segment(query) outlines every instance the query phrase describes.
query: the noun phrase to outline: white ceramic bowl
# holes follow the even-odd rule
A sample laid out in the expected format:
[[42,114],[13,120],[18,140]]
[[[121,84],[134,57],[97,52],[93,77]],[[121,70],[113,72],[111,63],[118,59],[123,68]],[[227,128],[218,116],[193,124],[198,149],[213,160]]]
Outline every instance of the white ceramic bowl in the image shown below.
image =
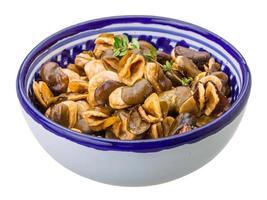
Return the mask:
[[[230,140],[241,120],[249,96],[251,85],[251,76],[247,64],[239,52],[230,44],[218,36],[200,27],[173,19],[150,16],[121,16],[94,20],[75,25],[58,32],[44,40],[32,50],[21,65],[17,78],[17,93],[26,120],[35,136],[44,149],[56,160],[64,166],[76,173],[97,181],[110,184],[128,186],[139,186],[163,183],[183,176],[203,166],[217,155]],[[94,45],[94,40],[98,34],[103,32],[126,33],[131,37],[143,39],[153,43],[156,47],[169,53],[174,46],[179,45],[188,46],[194,49],[204,49],[211,53],[222,65],[222,70],[230,76],[232,107],[220,117],[207,125],[181,135],[177,135],[165,138],[134,141],[121,141],[94,137],[71,131],[49,120],[32,105],[31,98],[32,94],[31,87],[32,81],[40,69],[41,64],[49,60],[55,61],[64,66],[73,61],[75,55],[83,50],[92,49]]]

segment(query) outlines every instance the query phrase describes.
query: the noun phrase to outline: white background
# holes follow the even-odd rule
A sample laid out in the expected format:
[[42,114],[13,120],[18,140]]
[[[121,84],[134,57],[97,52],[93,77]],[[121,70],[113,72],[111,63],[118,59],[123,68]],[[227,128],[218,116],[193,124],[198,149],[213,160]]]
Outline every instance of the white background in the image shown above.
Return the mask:
[[[121,1],[112,0],[62,1],[51,0],[39,1],[30,1],[26,0],[20,1],[0,0],[0,66],[1,70],[0,77],[1,98],[0,115],[0,199],[112,199],[136,200],[141,199],[217,199],[267,199],[266,189],[267,169],[267,133],[266,129],[267,121],[266,97],[267,63],[267,49],[262,47],[267,45],[267,34],[266,27],[267,11],[263,1],[208,1],[204,0],[196,1],[185,0],[181,1],[155,0],[129,1],[125,0]],[[29,51],[42,40],[51,34],[69,25],[95,18],[123,14],[135,14],[158,15],[180,19],[202,26],[220,35],[234,45],[243,55],[249,64],[253,78],[253,85],[251,95],[244,118],[234,137],[227,146],[215,159],[199,170],[178,180],[156,186],[133,188],[111,186],[95,182],[79,176],[66,169],[52,159],[39,145],[31,133],[23,118],[15,91],[15,77],[22,61]]]

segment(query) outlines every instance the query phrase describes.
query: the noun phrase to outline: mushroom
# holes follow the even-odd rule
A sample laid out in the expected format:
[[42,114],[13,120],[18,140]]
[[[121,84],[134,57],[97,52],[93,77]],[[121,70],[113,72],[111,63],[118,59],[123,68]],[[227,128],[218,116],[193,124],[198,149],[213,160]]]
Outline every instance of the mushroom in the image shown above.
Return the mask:
[[40,74],[41,78],[49,87],[53,92],[57,94],[66,92],[68,87],[69,79],[67,75],[62,71],[62,69],[57,63],[53,62],[48,62],[44,64],[43,64],[41,68]]
[[205,71],[210,72],[210,73],[219,71],[221,66],[219,65],[221,64],[217,63],[213,57],[211,57],[208,62],[208,66],[209,67],[205,66],[204,65]]
[[136,107],[135,107],[131,109],[128,115],[128,132],[129,130],[132,134],[139,135],[145,133],[149,128],[150,127],[150,123],[146,122],[141,116]]
[[91,130],[96,131],[104,130],[111,126],[118,121],[118,118],[115,116],[110,116],[111,114],[111,109],[108,107],[93,107],[83,113],[83,117],[87,122]]
[[121,82],[111,80],[107,80],[98,87],[96,89],[94,95],[95,100],[98,106],[99,105],[104,105],[108,103],[108,100],[110,95],[114,90],[123,85]]
[[77,73],[67,68],[62,68],[62,71],[68,76],[69,80],[69,81],[74,80],[79,80],[80,79],[80,75]]
[[120,87],[114,90],[109,96],[109,103],[110,107],[112,107],[114,109],[122,109],[132,106],[130,105],[129,105],[125,102],[122,100],[122,91],[124,86]]
[[161,93],[163,91],[170,90],[172,86],[172,82],[167,78],[163,72],[163,71],[160,66],[156,63],[152,62],[148,62],[146,65],[145,70],[145,78],[150,82],[154,89],[157,94]]
[[177,71],[184,75],[184,76],[189,77],[195,78],[201,72],[198,68],[194,63],[193,61],[188,58],[184,56],[177,56],[174,61],[174,63],[172,69],[175,71]]
[[229,102],[228,100],[218,89],[212,82],[208,82],[206,85],[205,97],[206,99],[206,106],[204,112],[207,116],[210,116],[211,114],[216,115],[218,115],[227,110],[229,106]]
[[224,96],[228,97],[230,94],[230,88],[228,83],[229,81],[228,75],[225,73],[221,71],[216,71],[218,72],[214,72],[210,75],[213,75],[217,77],[221,80],[223,86],[222,87],[221,92]]
[[197,113],[199,111],[198,107],[197,102],[193,96],[190,97],[185,101],[183,103],[180,107],[179,109],[179,113]]
[[196,118],[196,126],[199,127],[203,126],[210,122],[216,118],[213,114],[213,116],[207,116],[203,114],[203,115],[200,116]]
[[118,77],[117,73],[110,71],[102,71],[94,76],[89,80],[88,91],[88,102],[90,106],[96,106],[97,104],[97,102],[95,100],[95,92],[98,87],[102,85],[105,81],[110,80],[111,80],[115,81],[120,82],[120,81]]
[[206,86],[205,96],[207,100],[206,101],[206,107],[204,113],[208,116],[214,111],[216,107],[220,100],[218,95],[217,92],[216,87],[213,83],[209,82],[208,82]]
[[73,101],[64,101],[54,105],[47,110],[45,114],[48,118],[57,123],[63,126],[68,128],[72,128],[75,126],[77,119],[77,104]]
[[204,85],[209,82],[212,82],[216,87],[219,91],[221,91],[223,86],[222,83],[222,81],[216,76],[212,75],[208,75],[204,77],[199,80],[199,82],[200,82]]
[[88,111],[90,107],[89,108],[89,104],[86,101],[82,100],[80,100],[76,102],[77,104],[77,122],[76,120],[75,128],[79,130],[83,133],[90,133],[91,131],[91,130],[86,120],[84,119],[83,114],[84,112]]
[[138,43],[139,41],[140,50],[141,54],[145,56],[144,57],[148,60],[157,60],[157,50],[152,44],[148,42],[143,40],[139,40]]
[[102,33],[104,34],[100,34],[95,41],[94,56],[95,54],[96,58],[100,58],[103,53],[104,52],[109,49],[112,49],[113,48],[114,38],[114,34],[106,33]]
[[170,61],[172,59],[170,55],[162,51],[157,51],[157,62],[158,62],[163,65],[167,62],[165,61]]
[[74,62],[77,67],[82,68],[84,67],[86,63],[87,63],[94,58],[93,52],[91,51],[84,51],[82,52],[76,56]]
[[122,87],[121,97],[124,102],[129,105],[134,105],[139,104],[144,102],[145,100],[153,91],[151,84],[145,79],[138,80],[135,84],[130,87],[128,86]]
[[167,102],[169,109],[168,113],[179,113],[180,108],[183,103],[190,97],[192,96],[192,92],[190,88],[186,86],[180,86],[178,87],[177,87],[167,91],[165,91],[159,94],[159,98],[161,102],[163,101]]
[[119,125],[120,131],[119,129],[118,137],[122,140],[134,140],[138,138],[138,135],[136,134],[131,133],[128,128],[129,126],[128,116],[130,114],[126,112],[126,111],[122,111],[118,113],[119,119],[120,117],[120,122],[121,124]]
[[113,50],[111,49],[106,49],[108,50],[104,51],[101,58],[104,65],[107,70],[109,70],[117,72],[120,70],[119,65],[119,59],[117,57],[113,56]]
[[163,128],[161,123],[160,122],[152,124],[150,129],[148,133],[149,137],[149,138],[154,139],[155,139],[159,138],[163,136]]
[[181,78],[183,78],[178,75],[181,73],[177,73],[172,70],[170,71],[166,71],[165,74],[167,78],[171,81],[172,85],[173,86],[175,87],[183,85],[181,83]]
[[88,83],[87,81],[79,80],[70,80],[68,86],[68,92],[79,93],[84,93],[88,92]]
[[129,86],[132,86],[135,82],[139,80],[143,77],[145,69],[145,61],[143,56],[141,55],[130,52],[129,52],[124,56],[123,56],[119,63],[119,65],[120,71],[119,69],[118,75],[123,83]]
[[118,139],[115,134],[111,131],[110,130],[106,130],[105,133],[105,138],[110,139]]
[[200,79],[201,79],[207,75],[207,72],[202,72],[198,74],[194,79],[191,85],[192,89],[194,90],[197,85],[198,84]]
[[166,137],[170,135],[170,133],[171,127],[173,123],[175,120],[173,117],[169,116],[168,116],[164,118],[162,122],[163,130],[163,136]]
[[96,39],[95,42],[96,45],[101,44],[105,44],[110,45],[112,46],[114,42],[114,34],[110,33],[104,33],[100,34]]
[[202,111],[203,107],[204,109],[205,103],[205,89],[203,84],[199,82],[197,85],[196,90],[194,93],[194,97],[197,102],[199,107],[199,111]]
[[165,118],[164,119],[162,122],[159,122],[152,124],[148,133],[148,137],[152,139],[156,139],[158,138],[165,137],[169,136],[170,130],[171,127],[173,122],[174,122],[174,118],[169,116]]
[[33,84],[33,91],[35,96],[40,104],[45,108],[47,108],[48,107],[50,103],[49,103],[54,96],[53,94],[45,82],[41,81],[38,82],[34,81]]
[[67,69],[72,70],[74,72],[75,72],[81,76],[85,76],[85,73],[83,68],[81,68],[74,64],[71,63],[67,65]]
[[103,64],[102,60],[93,59],[87,63],[84,67],[84,70],[89,80],[95,75],[103,71],[107,71],[106,70]]
[[196,64],[200,64],[208,62],[209,58],[210,58],[210,54],[208,52],[202,51],[198,51],[188,48],[187,48],[180,46],[176,46],[173,50],[171,54],[171,55],[174,61],[177,57],[178,56],[182,56],[186,57],[190,59]]
[[188,113],[182,113],[177,116],[173,122],[170,128],[169,135],[181,134],[182,133],[192,130],[195,126],[196,120],[194,116]]
[[142,116],[144,120],[150,123],[155,123],[161,121],[162,121],[162,113],[161,106],[158,95],[156,93],[152,93],[145,101],[143,105],[141,106],[139,106],[138,110],[141,116]]

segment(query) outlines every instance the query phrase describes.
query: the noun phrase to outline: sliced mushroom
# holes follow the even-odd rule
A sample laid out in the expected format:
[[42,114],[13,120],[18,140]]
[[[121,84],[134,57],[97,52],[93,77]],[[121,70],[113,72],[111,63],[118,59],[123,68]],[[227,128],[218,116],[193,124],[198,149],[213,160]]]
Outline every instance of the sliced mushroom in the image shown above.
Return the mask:
[[176,117],[171,126],[169,133],[169,135],[173,135],[183,133],[186,131],[192,130],[195,126],[196,120],[194,116],[188,113],[184,113],[180,114]]
[[156,92],[157,93],[159,94],[160,93],[163,91],[170,90],[172,86],[172,82],[167,78],[163,72],[163,71],[160,66],[156,63],[152,62],[148,62],[146,65],[145,70],[145,77],[151,84]]
[[104,44],[113,45],[114,41],[114,34],[110,33],[104,33],[100,34],[97,38],[96,37],[95,44]]
[[110,127],[110,130],[118,139],[121,133],[122,125],[122,124],[121,119],[115,123]]
[[67,67],[67,69],[71,70],[75,72],[81,76],[85,76],[85,72],[84,72],[83,68],[81,68],[77,66],[76,65],[71,63],[72,64],[68,64]]
[[143,77],[145,69],[145,61],[143,56],[129,52],[121,59],[119,64],[120,68],[120,70],[118,74],[120,78],[123,83],[129,86],[132,86],[135,82],[139,80]]
[[128,116],[128,130],[132,133],[136,135],[139,135],[144,133],[149,129],[150,125],[151,124],[143,120],[136,107],[135,107],[131,109]]
[[143,118],[145,120],[150,123],[155,123],[161,121],[162,121],[162,114],[161,107],[158,95],[156,93],[152,93],[145,101],[143,105],[141,106],[139,106],[138,110],[140,114]]
[[88,51],[83,51],[83,52],[79,54],[75,57],[75,62],[74,60],[75,65],[81,68],[83,68],[85,65],[87,63],[94,58],[93,53],[94,52]]
[[184,76],[189,77],[195,78],[201,72],[198,68],[193,62],[193,61],[188,58],[184,56],[177,56],[173,65],[173,68],[171,68],[175,71],[177,71],[184,75]]
[[199,82],[197,85],[196,90],[194,94],[194,97],[195,99],[199,105],[199,111],[202,111],[203,107],[204,109],[205,103],[205,89],[203,84]]
[[199,127],[203,126],[207,124],[216,118],[215,116],[210,116],[202,115],[196,118],[196,126]]
[[68,92],[79,93],[84,93],[88,92],[88,83],[87,81],[79,80],[70,80],[69,83],[68,88]]
[[208,62],[208,68],[205,70],[212,73],[212,72],[216,72],[220,70],[220,66],[221,67],[219,63],[217,63],[213,57],[211,57]]
[[109,49],[112,49],[113,48],[114,38],[114,34],[106,33],[102,33],[104,34],[100,34],[95,41],[95,45],[96,43],[94,50],[94,55],[98,58],[100,58],[103,53],[104,52]]
[[230,105],[229,100],[226,98],[227,97],[220,92],[218,90],[217,93],[219,97],[219,102],[216,107],[214,111],[211,113],[216,116],[220,116],[223,113],[228,110]]
[[96,106],[97,104],[95,100],[95,93],[96,89],[100,86],[106,81],[111,80],[119,82],[121,81],[119,79],[117,73],[110,71],[102,71],[94,76],[89,80],[88,93],[88,102],[90,106]]
[[33,91],[35,96],[40,104],[45,108],[47,108],[48,107],[50,103],[49,103],[54,96],[53,94],[45,82],[41,81],[38,82],[34,81],[33,84]]
[[210,74],[217,77],[222,81],[223,86],[224,85],[228,84],[229,79],[227,74],[221,71],[217,71]]
[[118,139],[115,134],[111,131],[110,130],[106,130],[105,133],[105,138],[110,139]]
[[197,103],[194,97],[192,96],[190,97],[180,106],[179,113],[197,113],[199,111]]
[[80,75],[77,73],[67,68],[62,68],[62,71],[68,76],[69,80],[69,81],[74,80],[79,80],[80,79]]
[[209,58],[210,58],[210,54],[208,52],[202,51],[198,51],[188,48],[187,48],[180,46],[176,46],[173,50],[171,54],[171,55],[174,61],[177,56],[183,56],[188,58],[192,60],[196,64],[208,62]]
[[68,128],[72,128],[75,126],[77,119],[77,104],[73,101],[63,101],[63,102],[53,105],[46,113],[46,115],[48,118],[61,125]]
[[148,133],[149,134],[149,138],[154,139],[156,139],[162,137],[163,132],[163,128],[161,123],[159,122],[157,123],[152,124]]
[[120,87],[116,89],[110,94],[109,99],[109,105],[114,109],[122,109],[132,106],[130,105],[129,105],[125,102],[122,100],[122,91],[124,86],[123,86],[121,87]]
[[190,88],[186,86],[180,86],[171,90],[165,91],[159,94],[159,97],[160,101],[165,101],[168,105],[169,109],[169,113],[178,113],[182,104],[191,96],[192,96],[192,92]]
[[216,107],[220,100],[219,97],[217,93],[216,87],[213,83],[209,82],[208,82],[206,86],[206,89],[205,96],[207,100],[206,101],[206,107],[204,113],[208,116],[214,111]]
[[91,108],[87,111],[83,112],[83,117],[87,122],[91,130],[96,131],[104,130],[109,127],[111,126],[118,121],[117,117],[115,116],[110,116],[111,112],[110,108],[106,107],[93,107],[95,108]]
[[122,140],[134,140],[138,138],[138,135],[137,134],[133,134],[133,133],[129,131],[128,126],[129,128],[128,113],[124,111],[123,111],[118,113],[119,116],[121,121],[120,130],[118,137]]
[[86,100],[88,95],[87,93],[82,94],[78,93],[63,93],[57,96],[55,96],[49,100],[48,105],[56,104],[61,102],[69,100],[69,101],[73,101]]
[[194,79],[191,85],[193,89],[195,89],[197,85],[198,84],[200,79],[201,79],[207,75],[207,72],[202,72],[198,74]]
[[199,80],[199,82],[200,82],[204,85],[209,82],[212,82],[220,92],[222,89],[222,81],[216,76],[212,75],[208,75],[204,77]]
[[162,121],[163,131],[163,136],[166,137],[170,135],[171,127],[175,119],[173,117],[169,116],[163,119],[165,120]]
[[172,59],[170,55],[162,51],[157,51],[157,62],[158,62],[163,65],[164,63],[165,65],[166,61],[170,61]]
[[124,102],[129,105],[134,105],[139,104],[144,102],[147,97],[151,94],[152,94],[153,90],[151,85],[146,79],[142,79],[138,81],[135,84],[130,87],[127,86],[123,87],[122,88],[121,97]]
[[148,59],[146,60],[154,59],[152,60],[157,60],[157,50],[152,44],[148,42],[143,40],[139,40],[138,43],[139,41],[140,50],[142,55],[143,55]]
[[119,59],[117,57],[113,56],[113,50],[111,49],[106,49],[108,50],[104,51],[101,58],[104,65],[107,70],[109,70],[117,72],[120,70],[119,65]]
[[86,120],[84,119],[83,114],[84,112],[88,111],[90,107],[89,106],[89,105],[86,101],[80,100],[76,102],[77,104],[77,122],[76,120],[75,128],[79,130],[83,133],[90,133],[91,131],[91,130]]
[[108,104],[109,97],[112,92],[119,87],[121,87],[123,84],[121,82],[110,80],[108,80],[103,83],[103,84],[96,88],[94,95],[95,100],[98,106],[99,105],[103,105]]
[[108,50],[114,48],[110,45],[106,44],[97,44],[96,46],[95,44],[94,53],[94,54],[97,59],[100,59],[103,53]]
[[99,73],[103,71],[107,71],[106,70],[104,66],[102,61],[101,60],[93,59],[89,61],[84,67],[85,72],[89,80],[93,78],[92,77]]
[[177,73],[172,70],[170,71],[166,71],[165,74],[168,79],[172,82],[172,86],[175,87],[183,85],[181,83],[181,78],[183,78],[179,76],[181,76],[180,73]]
[[62,69],[57,63],[53,62],[48,62],[44,64],[43,64],[41,68],[40,74],[41,78],[49,87],[53,92],[57,94],[66,92],[68,86],[69,80],[68,76],[64,73]]

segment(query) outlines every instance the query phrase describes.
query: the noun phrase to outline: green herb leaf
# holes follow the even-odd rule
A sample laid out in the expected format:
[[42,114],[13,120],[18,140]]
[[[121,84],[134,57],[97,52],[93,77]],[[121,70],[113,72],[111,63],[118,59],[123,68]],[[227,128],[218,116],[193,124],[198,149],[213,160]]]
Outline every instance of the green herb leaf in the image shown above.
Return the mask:
[[127,52],[127,50],[129,43],[128,37],[126,35],[123,35],[119,36],[114,36],[113,51],[113,56],[117,56],[116,57],[120,56],[120,57],[125,55]]
[[185,78],[181,78],[180,81],[183,86],[185,86],[190,85],[193,80],[193,78],[191,77],[183,77]]
[[126,48],[128,47],[129,41],[127,36],[126,35],[122,35],[122,46]]
[[134,38],[130,44],[130,49],[140,49],[140,46],[138,40],[135,39]]
[[112,55],[116,57],[120,55],[120,51],[118,49],[114,49],[113,53],[114,54]]
[[124,49],[123,51],[122,49],[119,55],[121,57],[125,55],[126,55],[127,51],[127,49]]
[[133,40],[130,44],[128,37],[126,35],[122,35],[120,36],[114,36],[113,51],[113,56],[120,57],[126,55],[127,51],[130,49],[139,49],[139,42],[137,40]]
[[174,63],[167,61],[166,62],[163,66],[162,64],[162,69],[165,71],[171,71],[172,69],[172,64]]
[[117,49],[121,47],[122,45],[122,43],[119,37],[117,36],[115,36],[114,39],[114,44],[113,45],[114,49]]

